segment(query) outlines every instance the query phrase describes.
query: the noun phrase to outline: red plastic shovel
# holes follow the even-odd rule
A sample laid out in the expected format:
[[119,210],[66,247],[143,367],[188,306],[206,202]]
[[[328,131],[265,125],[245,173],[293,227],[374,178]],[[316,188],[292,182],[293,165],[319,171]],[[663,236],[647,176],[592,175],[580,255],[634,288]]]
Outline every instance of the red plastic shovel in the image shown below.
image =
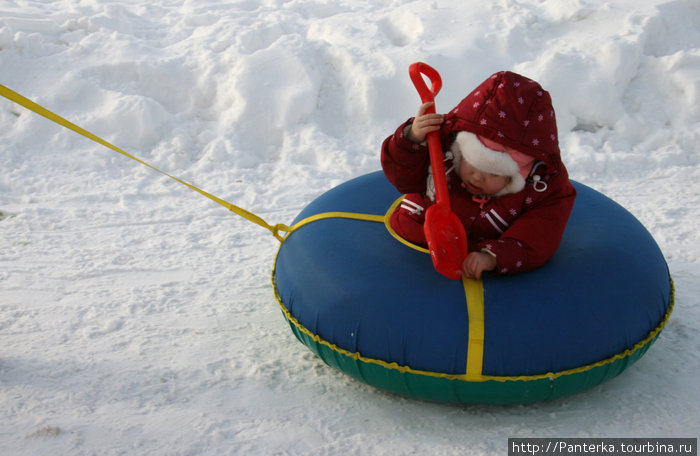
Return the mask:
[[[435,131],[427,134],[427,139],[436,195],[436,204],[427,208],[424,226],[424,231],[434,266],[437,271],[451,279],[460,279],[462,275],[462,264],[467,255],[467,238],[464,226],[459,218],[452,212],[450,203],[439,133]],[[425,63],[418,62],[410,65],[409,70],[409,75],[421,98],[422,103],[433,102],[435,97],[442,87],[441,77],[437,71]],[[427,76],[433,86],[429,89],[422,75]],[[426,109],[426,114],[435,113],[435,105]]]

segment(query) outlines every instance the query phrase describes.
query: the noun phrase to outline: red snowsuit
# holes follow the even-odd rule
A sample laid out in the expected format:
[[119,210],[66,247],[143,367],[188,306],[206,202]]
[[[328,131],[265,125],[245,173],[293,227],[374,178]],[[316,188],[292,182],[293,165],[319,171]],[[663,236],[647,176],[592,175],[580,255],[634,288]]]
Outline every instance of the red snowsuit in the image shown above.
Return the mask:
[[[447,174],[452,209],[464,223],[468,236],[469,251],[489,250],[496,255],[498,266],[494,273],[505,274],[531,270],[544,264],[555,252],[561,240],[576,194],[560,156],[555,117],[550,96],[538,83],[511,72],[501,72],[493,75],[474,90],[455,108],[445,116],[440,132],[444,152],[449,149],[457,132],[467,131],[525,153],[535,159],[524,189],[520,192],[478,201],[463,187],[459,175],[453,170]],[[385,176],[399,191],[406,194],[404,201],[391,216],[391,227],[406,240],[426,246],[423,228],[426,207],[434,203],[426,194],[426,181],[429,171],[428,147],[410,142],[404,135],[404,128],[414,120],[410,119],[383,142],[381,160]],[[444,164],[449,169],[452,164],[448,161]]]

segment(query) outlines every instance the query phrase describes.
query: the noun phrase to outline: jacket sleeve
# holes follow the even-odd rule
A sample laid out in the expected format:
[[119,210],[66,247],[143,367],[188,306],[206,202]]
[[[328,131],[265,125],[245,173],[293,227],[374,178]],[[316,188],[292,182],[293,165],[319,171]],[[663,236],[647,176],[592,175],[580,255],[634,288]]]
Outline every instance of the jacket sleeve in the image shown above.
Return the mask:
[[494,272],[498,274],[508,274],[535,269],[545,264],[555,253],[560,243],[572,209],[576,195],[576,191],[568,180],[568,176],[563,175],[564,181],[557,192],[537,203],[527,210],[503,233],[499,239],[481,242],[477,249],[485,249],[495,253],[498,264],[498,268]]
[[381,157],[381,162],[386,178],[402,193],[423,193],[426,189],[426,177],[428,173],[429,160],[428,149],[425,144],[416,144],[408,140],[404,134],[405,127],[412,124],[413,118],[399,126],[393,135],[389,136],[382,144]]

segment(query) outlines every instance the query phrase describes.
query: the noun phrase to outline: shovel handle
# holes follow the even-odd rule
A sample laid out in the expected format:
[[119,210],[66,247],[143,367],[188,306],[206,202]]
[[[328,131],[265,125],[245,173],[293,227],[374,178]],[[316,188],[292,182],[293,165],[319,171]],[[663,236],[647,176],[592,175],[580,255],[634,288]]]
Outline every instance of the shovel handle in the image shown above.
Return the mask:
[[[435,187],[436,197],[437,204],[442,206],[449,210],[450,206],[448,190],[440,140],[439,133],[436,131],[428,133],[427,138],[430,157],[430,162],[433,172],[433,179]],[[420,96],[422,103],[433,102],[435,97],[442,87],[442,81],[438,71],[426,64],[421,62],[417,62],[409,65],[409,74],[412,81]],[[425,110],[426,114],[436,113],[434,104]],[[431,88],[428,87],[423,76],[427,76],[431,83]]]
[[[417,62],[409,65],[409,74],[412,81],[420,96],[423,103],[429,102],[433,102],[435,97],[442,88],[442,81],[438,71],[423,62]],[[423,76],[423,75],[427,76],[431,83],[432,87],[428,87]]]

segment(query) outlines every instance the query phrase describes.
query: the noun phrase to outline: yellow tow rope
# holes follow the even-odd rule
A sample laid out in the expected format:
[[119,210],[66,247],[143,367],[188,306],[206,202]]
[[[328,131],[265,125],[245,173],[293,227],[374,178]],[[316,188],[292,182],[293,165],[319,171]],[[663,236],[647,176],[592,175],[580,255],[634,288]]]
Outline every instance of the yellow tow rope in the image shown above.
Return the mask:
[[[228,209],[238,215],[268,230],[281,242],[292,229],[288,226],[283,224],[270,225],[260,217],[248,211],[230,203],[195,186],[163,171],[136,157],[56,114],[1,84],[0,85],[0,95],[54,122],[79,134],[108,148],[136,161],[180,183]],[[281,235],[280,231],[286,233]]]

